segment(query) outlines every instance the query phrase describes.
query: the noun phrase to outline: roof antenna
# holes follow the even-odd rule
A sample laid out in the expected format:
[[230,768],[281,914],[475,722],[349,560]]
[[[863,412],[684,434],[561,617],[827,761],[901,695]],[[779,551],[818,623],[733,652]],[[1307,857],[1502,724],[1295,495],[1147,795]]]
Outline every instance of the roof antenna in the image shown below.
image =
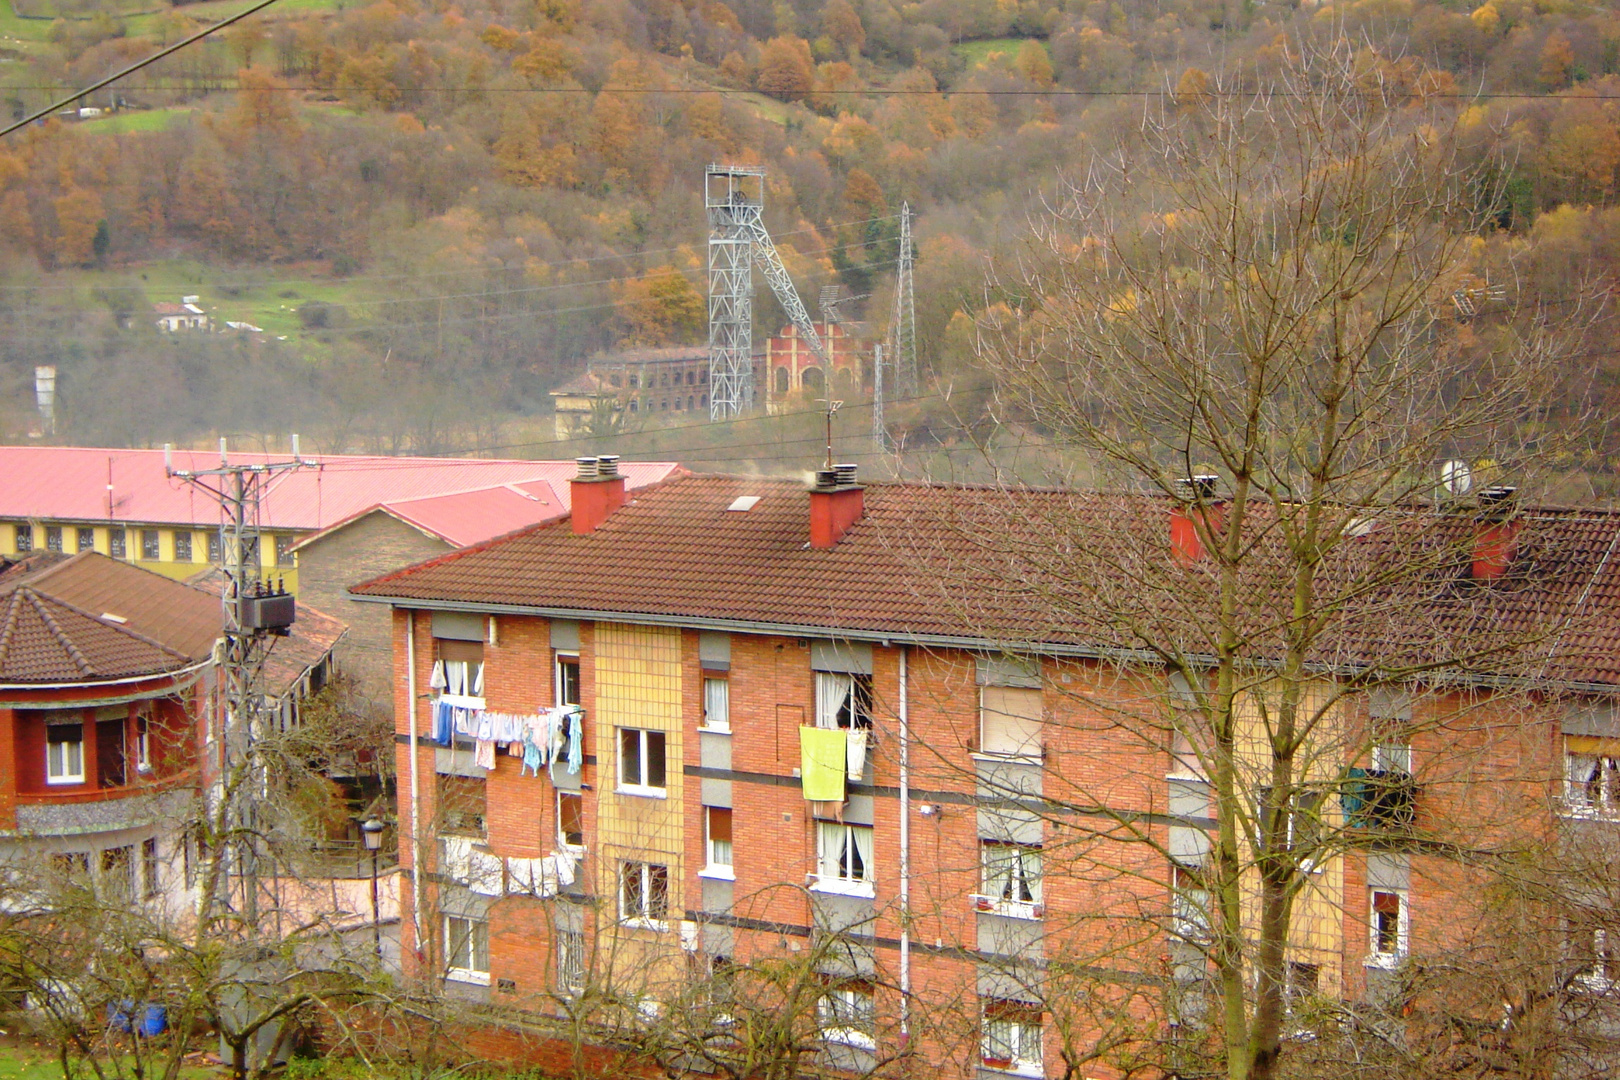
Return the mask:
[[831,471],[834,467],[832,423],[834,415],[843,405],[842,400],[832,400],[830,394],[824,400],[827,407],[825,412],[826,438],[826,455],[825,468]]

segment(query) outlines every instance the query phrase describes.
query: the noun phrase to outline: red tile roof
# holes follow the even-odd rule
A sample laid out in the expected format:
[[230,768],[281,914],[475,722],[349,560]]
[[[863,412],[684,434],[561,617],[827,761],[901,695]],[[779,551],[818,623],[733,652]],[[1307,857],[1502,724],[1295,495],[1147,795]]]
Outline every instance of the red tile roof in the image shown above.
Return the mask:
[[[636,618],[662,622],[796,629],[811,633],[940,641],[1029,642],[1085,650],[1139,649],[1172,640],[1191,655],[1208,654],[1207,628],[1184,614],[1216,580],[1204,567],[1181,567],[1168,557],[1168,504],[1150,496],[868,484],[863,516],[831,550],[809,548],[809,492],[797,482],[693,475],[642,490],[591,535],[577,536],[565,524],[542,525],[355,586],[351,595],[383,601]],[[1620,514],[1611,511],[1540,509],[1524,513],[1515,569],[1489,586],[1469,579],[1467,553],[1475,525],[1470,513],[1399,507],[1358,528],[1323,571],[1323,586],[1375,580],[1383,565],[1410,568],[1387,588],[1350,593],[1340,627],[1318,642],[1312,661],[1329,664],[1425,664],[1445,655],[1449,668],[1620,685]],[[1243,631],[1254,653],[1273,651],[1292,610],[1286,578],[1254,559],[1243,583]],[[1283,534],[1255,509],[1257,544],[1279,546]],[[762,497],[746,513],[726,510],[742,494]]]
[[220,629],[219,599],[149,571],[90,552],[64,559],[30,561],[31,571],[21,567],[0,577],[0,683],[33,684],[107,680],[173,672],[208,658]]
[[[165,476],[163,451],[60,447],[0,446],[0,518],[76,522],[124,521],[134,524],[173,525],[212,528],[220,521],[216,505],[183,481]],[[323,466],[285,474],[272,482],[263,503],[263,527],[304,532],[320,530],[382,504],[514,484],[545,483],[565,508],[568,500],[567,480],[577,470],[573,462],[332,455],[312,458]],[[665,479],[678,467],[673,463],[621,462],[631,488]],[[176,469],[205,469],[218,465],[218,452],[174,451]],[[231,452],[231,461],[248,463],[285,460],[285,456]]]

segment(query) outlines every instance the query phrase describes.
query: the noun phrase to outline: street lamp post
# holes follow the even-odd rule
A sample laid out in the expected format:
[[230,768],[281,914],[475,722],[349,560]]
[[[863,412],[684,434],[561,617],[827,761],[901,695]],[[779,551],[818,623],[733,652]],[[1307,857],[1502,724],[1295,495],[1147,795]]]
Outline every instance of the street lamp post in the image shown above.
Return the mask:
[[385,827],[384,823],[375,817],[371,817],[361,824],[360,828],[365,849],[371,854],[371,907],[375,952],[380,963],[383,957],[380,926],[378,876],[378,856],[382,843],[382,837]]

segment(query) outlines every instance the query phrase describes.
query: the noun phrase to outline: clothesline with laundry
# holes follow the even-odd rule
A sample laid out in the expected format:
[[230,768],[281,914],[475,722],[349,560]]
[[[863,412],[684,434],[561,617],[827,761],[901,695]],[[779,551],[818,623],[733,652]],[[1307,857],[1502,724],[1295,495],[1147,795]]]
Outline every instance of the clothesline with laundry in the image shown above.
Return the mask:
[[[511,756],[522,758],[520,775],[540,775],[541,768],[564,763],[568,775],[578,775],[583,763],[583,711],[577,704],[548,708],[527,715],[483,709],[481,698],[448,692],[449,681],[441,669],[442,661],[436,663],[430,686],[444,691],[432,702],[430,741],[442,747],[453,747],[458,735],[474,742],[474,764],[491,771],[496,767],[496,747],[504,745]],[[481,692],[482,672],[481,665],[473,685]]]

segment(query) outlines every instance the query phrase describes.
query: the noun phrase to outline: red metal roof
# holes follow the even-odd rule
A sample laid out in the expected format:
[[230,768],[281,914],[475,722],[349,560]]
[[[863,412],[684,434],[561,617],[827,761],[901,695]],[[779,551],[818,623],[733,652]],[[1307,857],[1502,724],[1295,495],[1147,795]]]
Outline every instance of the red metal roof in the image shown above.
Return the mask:
[[[77,522],[125,521],[134,524],[175,525],[209,528],[218,525],[219,513],[214,503],[182,480],[165,476],[164,451],[54,447],[0,446],[0,518]],[[309,458],[323,466],[286,473],[273,481],[263,502],[263,527],[304,532],[317,531],[381,505],[459,493],[486,491],[497,485],[545,483],[550,499],[567,509],[569,479],[577,469],[573,462],[368,456],[323,456]],[[677,470],[674,463],[623,462],[619,465],[631,489],[662,480]],[[217,451],[174,451],[176,469],[205,469],[219,465]],[[472,500],[474,510],[491,510],[503,523],[512,520],[516,495]],[[286,460],[286,456],[230,452],[233,463],[252,463]],[[442,523],[452,509],[430,507],[421,509],[425,521]],[[500,531],[543,519],[535,516]],[[499,534],[485,531],[480,538]]]
[[[304,539],[297,547],[302,549],[372,513],[386,513],[454,547],[463,547],[509,533],[521,528],[565,516],[568,512],[569,503],[549,481],[539,480],[516,484],[507,484],[415,499],[396,500],[365,509]],[[568,491],[568,484],[560,484],[563,490]]]

